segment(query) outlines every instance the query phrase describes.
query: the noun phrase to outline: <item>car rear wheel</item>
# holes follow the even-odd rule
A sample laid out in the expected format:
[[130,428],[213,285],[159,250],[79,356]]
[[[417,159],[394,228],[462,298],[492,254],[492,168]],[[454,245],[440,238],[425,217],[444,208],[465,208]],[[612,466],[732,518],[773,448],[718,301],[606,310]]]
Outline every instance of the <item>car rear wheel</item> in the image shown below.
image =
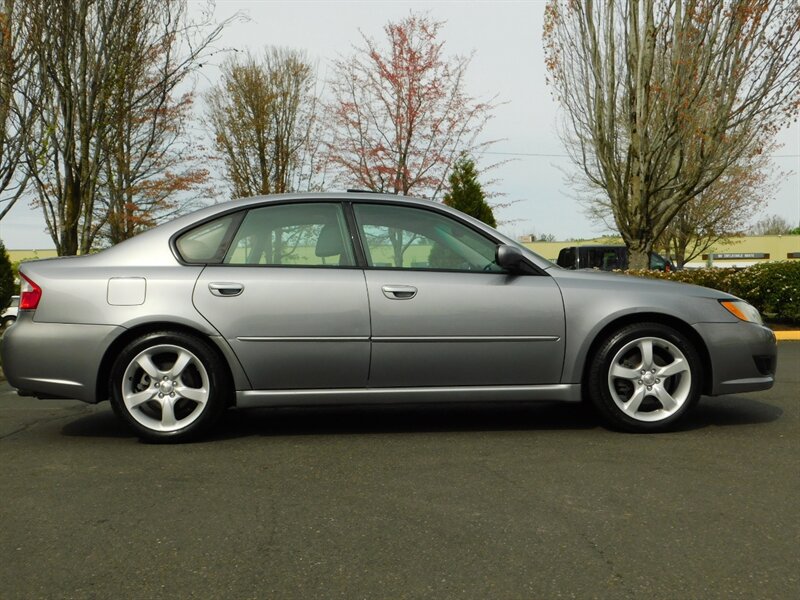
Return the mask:
[[232,389],[225,366],[216,352],[203,339],[183,333],[166,331],[146,334],[130,342],[120,354],[112,369],[111,382],[111,402],[116,414],[132,427],[142,439],[159,442],[179,442],[195,438],[209,429],[216,421],[226,406],[226,397]]
[[604,341],[594,356],[589,373],[588,381],[590,398],[602,416],[611,426],[628,431],[656,431],[666,429],[682,417],[697,401],[700,395],[702,378],[702,364],[699,354],[687,337],[676,329],[657,323],[643,323],[626,326],[615,332]]

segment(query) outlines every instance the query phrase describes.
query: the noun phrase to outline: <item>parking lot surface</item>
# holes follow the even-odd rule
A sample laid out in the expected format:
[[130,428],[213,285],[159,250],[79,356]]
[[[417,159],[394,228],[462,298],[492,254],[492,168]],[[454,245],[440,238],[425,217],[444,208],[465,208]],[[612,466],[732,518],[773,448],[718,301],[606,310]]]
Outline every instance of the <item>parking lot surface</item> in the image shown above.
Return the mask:
[[588,408],[554,404],[292,409],[230,412],[212,438],[192,445],[160,446],[139,443],[113,416],[109,406],[20,398],[4,383],[0,391],[0,598],[798,598],[800,587],[800,342],[780,343],[778,385],[765,393],[704,399],[680,431],[657,435],[622,434],[604,429]]

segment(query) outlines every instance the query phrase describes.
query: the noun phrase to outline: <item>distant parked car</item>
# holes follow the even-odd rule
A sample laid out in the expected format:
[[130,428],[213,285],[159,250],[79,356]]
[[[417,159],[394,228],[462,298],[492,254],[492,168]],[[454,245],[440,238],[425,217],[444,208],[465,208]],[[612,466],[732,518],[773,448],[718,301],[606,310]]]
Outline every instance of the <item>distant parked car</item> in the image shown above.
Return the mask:
[[10,305],[0,314],[0,324],[2,325],[2,329],[5,329],[16,321],[18,313],[20,296],[12,296]]
[[[587,245],[583,246],[574,246],[562,248],[559,253],[557,264],[563,268],[572,269],[597,269],[605,271],[622,270],[627,269],[629,264],[627,247],[620,245]],[[649,269],[653,270],[668,271],[674,270],[674,266],[669,260],[652,251],[650,255]]]
[[704,395],[721,395],[769,389],[773,385],[777,350],[775,338],[753,306],[724,292],[674,282],[561,269],[479,221],[439,203],[390,195],[345,193],[265,196],[215,205],[150,230],[94,255],[22,263],[19,321],[5,333],[1,349],[5,376],[21,393],[46,398],[74,398],[94,403],[110,398],[114,411],[143,438],[159,441],[185,440],[207,431],[226,408],[347,404],[556,400],[576,403],[587,397],[614,428],[651,432],[672,426]]

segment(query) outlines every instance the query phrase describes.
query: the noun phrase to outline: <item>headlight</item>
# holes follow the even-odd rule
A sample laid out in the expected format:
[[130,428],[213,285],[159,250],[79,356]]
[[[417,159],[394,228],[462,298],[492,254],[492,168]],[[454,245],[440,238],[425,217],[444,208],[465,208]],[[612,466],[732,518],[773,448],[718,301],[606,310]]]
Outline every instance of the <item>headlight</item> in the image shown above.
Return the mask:
[[745,321],[759,324],[763,324],[761,316],[756,308],[744,301],[739,300],[733,301],[723,300],[719,302],[724,308],[739,319]]

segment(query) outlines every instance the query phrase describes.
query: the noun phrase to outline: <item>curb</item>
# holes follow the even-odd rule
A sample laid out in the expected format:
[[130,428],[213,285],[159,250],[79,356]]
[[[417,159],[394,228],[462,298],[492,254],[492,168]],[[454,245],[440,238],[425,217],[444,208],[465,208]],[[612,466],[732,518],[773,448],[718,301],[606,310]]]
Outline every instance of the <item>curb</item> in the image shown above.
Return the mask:
[[797,330],[793,331],[774,331],[774,335],[778,341],[800,341],[800,331]]

